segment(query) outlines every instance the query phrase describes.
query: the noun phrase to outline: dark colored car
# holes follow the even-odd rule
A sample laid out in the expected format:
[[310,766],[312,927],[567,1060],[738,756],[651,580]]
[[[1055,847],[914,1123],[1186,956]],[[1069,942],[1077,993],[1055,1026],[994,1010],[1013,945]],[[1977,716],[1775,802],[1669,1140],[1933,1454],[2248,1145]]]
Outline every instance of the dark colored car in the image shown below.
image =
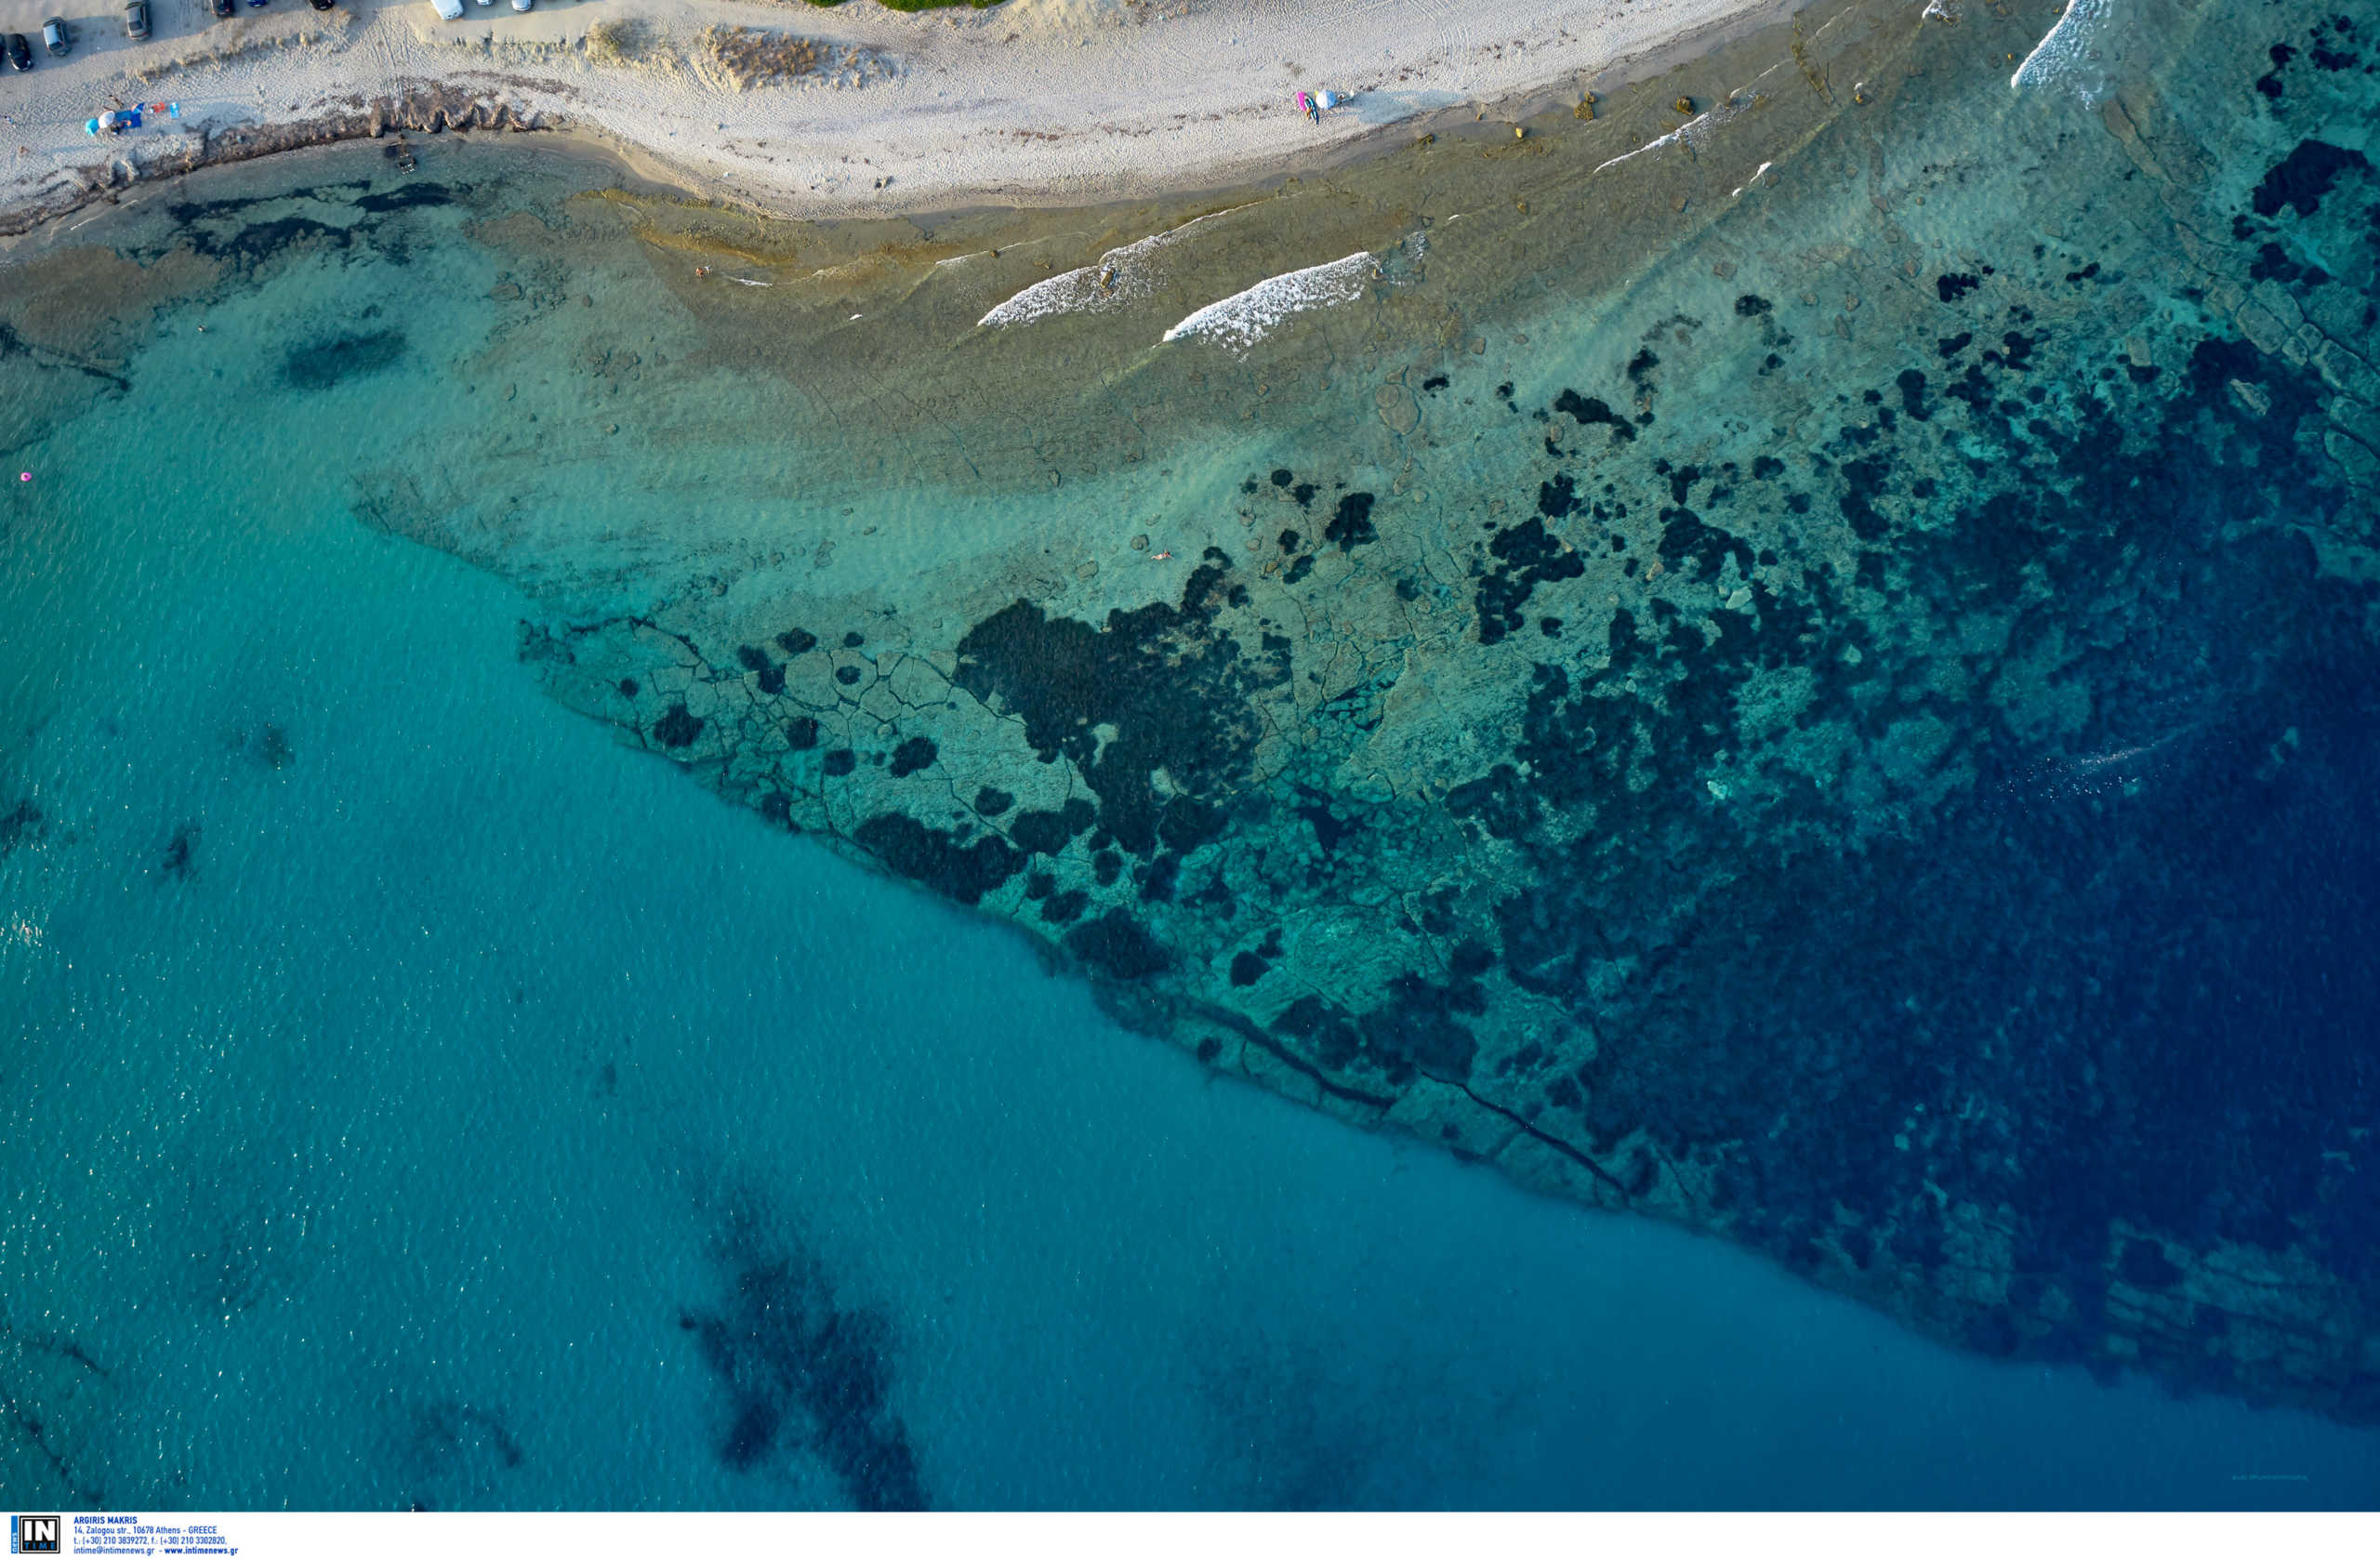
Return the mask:
[[332,8],[336,3],[336,0],[309,0],[311,7],[318,11],[325,11]]
[[219,19],[229,19],[236,13],[237,0],[211,0],[213,14]]
[[263,8],[268,0],[247,0],[252,8]]
[[147,39],[151,33],[151,20],[148,0],[129,0],[125,7],[125,24],[127,36],[136,41]]
[[45,22],[43,28],[43,41],[47,53],[53,58],[63,57],[71,53],[73,43],[71,31],[67,22],[61,18],[51,18]]
[[31,70],[33,65],[33,59],[29,42],[23,34],[11,33],[6,36],[5,47],[8,62],[13,69],[20,72]]

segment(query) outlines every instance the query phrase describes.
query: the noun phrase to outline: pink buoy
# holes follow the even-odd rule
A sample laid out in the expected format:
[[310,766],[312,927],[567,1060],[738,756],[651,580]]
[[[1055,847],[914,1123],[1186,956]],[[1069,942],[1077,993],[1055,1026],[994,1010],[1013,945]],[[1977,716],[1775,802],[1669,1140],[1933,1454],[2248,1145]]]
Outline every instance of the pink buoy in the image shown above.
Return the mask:
[[20,473],[20,482],[28,482],[33,480],[33,474],[29,471],[24,471]]

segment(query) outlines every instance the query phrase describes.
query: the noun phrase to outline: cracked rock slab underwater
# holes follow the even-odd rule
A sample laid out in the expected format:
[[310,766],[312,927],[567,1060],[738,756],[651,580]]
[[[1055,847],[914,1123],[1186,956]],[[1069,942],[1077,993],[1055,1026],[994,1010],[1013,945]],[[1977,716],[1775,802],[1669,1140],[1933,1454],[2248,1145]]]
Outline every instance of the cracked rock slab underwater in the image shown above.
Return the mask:
[[[1263,188],[1126,207],[827,225],[754,221],[562,162],[531,196],[469,154],[408,176],[350,153],[296,193],[226,173],[109,229],[106,310],[81,323],[33,284],[0,327],[0,368],[23,382],[0,437],[21,443],[112,390],[114,318],[306,266],[400,263],[432,233],[468,234],[484,290],[423,320],[322,317],[253,366],[310,395],[364,394],[394,363],[437,362],[452,390],[432,426],[337,450],[355,518],[502,576],[523,593],[518,659],[553,698],[737,804],[1026,935],[1129,1026],[1360,1128],[1409,1134],[1540,1191],[1717,1234],[1957,1346],[2380,1423],[2380,969],[2369,948],[2380,869],[2380,13],[2327,5],[2110,0],[2043,36],[2033,9],[1822,3],[1656,79],[1511,127],[1482,123]],[[879,1503],[908,1499],[907,1442],[870,1418],[840,1453]],[[721,1377],[765,1375],[728,1308],[687,1317]],[[192,832],[160,857],[204,875],[209,837]],[[25,271],[94,263],[61,237]],[[746,1404],[749,1446],[768,1443],[778,1407]],[[1227,325],[1175,331],[1229,300]]]

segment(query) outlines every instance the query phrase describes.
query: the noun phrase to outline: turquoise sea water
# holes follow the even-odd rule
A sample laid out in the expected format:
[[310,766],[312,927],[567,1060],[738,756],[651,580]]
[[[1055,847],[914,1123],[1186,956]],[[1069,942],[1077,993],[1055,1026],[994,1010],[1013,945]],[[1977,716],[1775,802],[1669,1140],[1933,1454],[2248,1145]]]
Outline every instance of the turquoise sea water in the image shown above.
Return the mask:
[[[670,301],[683,264],[624,247],[538,258],[508,217],[555,221],[555,173],[509,183],[497,160],[431,151],[410,186],[369,154],[181,187],[126,252],[192,244],[225,261],[215,284],[131,317],[121,357],[54,355],[35,366],[79,390],[10,447],[0,507],[0,1087],[11,1107],[0,1142],[0,1488],[12,1501],[124,1507],[1515,1506],[2366,1506],[2380,1499],[2380,1433],[2066,1364],[1951,1352],[1735,1245],[1543,1196],[1419,1141],[1357,1130],[1119,1026],[1025,936],[856,865],[699,785],[557,700],[533,624],[766,601],[782,588],[875,627],[892,579],[959,575],[1049,535],[1043,600],[1166,597],[1124,537],[1147,526],[1159,550],[1240,546],[1239,477],[1267,443],[1355,443],[1395,408],[1283,400],[1245,431],[1157,446],[1164,474],[1068,470],[1063,496],[953,480],[873,493],[826,457],[866,443],[800,385],[738,374],[726,333]],[[1615,352],[1586,313],[1498,344],[1422,481],[1488,491],[1559,434],[1497,399],[1538,404]],[[2014,811],[2081,810],[2118,783],[2149,793],[2226,718],[2148,703],[2092,728],[2111,748],[2021,790]],[[1325,342],[1349,359],[1406,322],[1386,304]],[[1311,640],[1361,662],[1365,628],[1316,610]],[[1761,280],[1699,282],[1748,333],[1775,324],[1729,299]],[[1688,363],[1683,315],[1643,338]],[[1671,390],[1723,422],[1732,390]],[[951,584],[942,641],[983,605]],[[1075,569],[1091,529],[1110,533],[1103,569]],[[2148,828],[2092,811],[2086,831]]]
[[[838,1505],[848,1494],[815,1456],[722,1465],[733,1409],[680,1317],[728,1313],[751,1252],[816,1261],[840,1309],[879,1315],[893,1341],[891,1394],[932,1502],[949,1505],[2360,1504],[2380,1476],[2374,1438],[2302,1417],[1955,1355],[1720,1243],[1544,1199],[1424,1148],[1356,1132],[1117,1029],[1015,938],[770,829],[551,703],[513,657],[518,596],[456,561],[363,529],[310,482],[337,425],[292,407],[231,424],[162,371],[27,457],[37,479],[10,509],[7,620],[73,627],[10,643],[11,711],[39,703],[38,728],[12,737],[10,779],[47,805],[47,838],[7,857],[5,994],[20,1037],[6,1063],[9,1391],[43,1419],[10,1446],[9,1488],[126,1506]],[[129,441],[177,456],[173,470],[112,457]]]

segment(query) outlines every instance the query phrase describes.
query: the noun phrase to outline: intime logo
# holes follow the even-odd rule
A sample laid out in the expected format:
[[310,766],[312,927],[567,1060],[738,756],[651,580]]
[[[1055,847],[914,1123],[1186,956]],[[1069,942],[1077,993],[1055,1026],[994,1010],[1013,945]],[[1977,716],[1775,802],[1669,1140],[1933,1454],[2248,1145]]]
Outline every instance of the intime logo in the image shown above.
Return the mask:
[[18,1515],[12,1519],[10,1530],[12,1553],[39,1554],[58,1554],[62,1552],[60,1518],[54,1514],[40,1515]]

